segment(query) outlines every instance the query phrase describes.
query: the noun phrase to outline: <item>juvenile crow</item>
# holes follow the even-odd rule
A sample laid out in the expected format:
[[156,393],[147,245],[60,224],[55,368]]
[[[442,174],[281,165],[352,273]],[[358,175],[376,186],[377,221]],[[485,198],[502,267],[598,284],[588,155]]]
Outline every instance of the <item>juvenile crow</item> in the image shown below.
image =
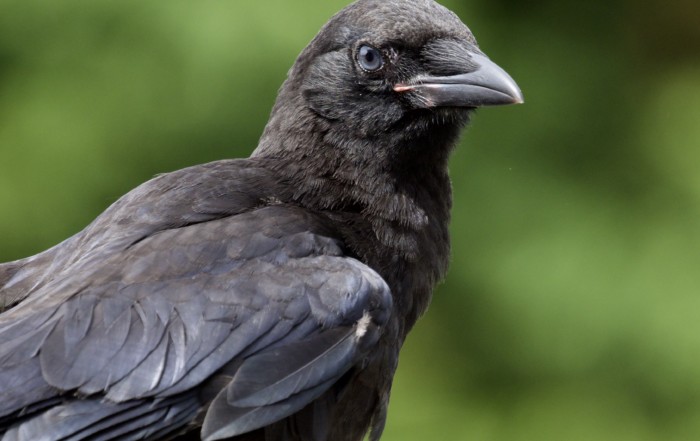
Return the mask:
[[332,18],[299,56],[282,88],[258,147],[250,158],[212,162],[156,177],[122,197],[79,234],[38,255],[0,266],[0,410],[1,440],[119,440],[204,439],[332,441],[379,439],[384,425],[392,380],[403,339],[429,304],[434,285],[444,276],[448,263],[451,192],[447,169],[448,156],[474,107],[523,102],[515,82],[480,51],[472,34],[454,14],[431,0],[358,0]]

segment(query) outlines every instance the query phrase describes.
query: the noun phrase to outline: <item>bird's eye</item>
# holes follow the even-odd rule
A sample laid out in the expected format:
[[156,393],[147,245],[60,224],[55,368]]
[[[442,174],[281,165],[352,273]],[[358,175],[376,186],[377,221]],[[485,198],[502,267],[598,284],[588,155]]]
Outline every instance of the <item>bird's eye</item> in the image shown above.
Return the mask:
[[359,48],[358,55],[358,63],[362,69],[368,72],[375,72],[381,69],[384,65],[384,60],[381,52],[373,47],[366,45],[364,45]]

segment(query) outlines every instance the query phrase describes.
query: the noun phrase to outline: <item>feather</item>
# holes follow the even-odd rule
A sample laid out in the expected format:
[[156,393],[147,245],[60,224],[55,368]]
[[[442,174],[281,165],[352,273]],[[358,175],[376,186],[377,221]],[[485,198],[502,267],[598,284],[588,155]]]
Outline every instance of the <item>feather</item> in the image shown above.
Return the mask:
[[276,347],[247,359],[235,375],[229,388],[227,398],[230,405],[238,407],[261,407],[282,401],[293,395],[326,382],[331,378],[340,377],[351,367],[357,356],[357,347],[353,328],[334,328],[303,340]]
[[334,378],[274,404],[260,407],[245,408],[232,406],[228,403],[226,390],[221,391],[209,408],[202,429],[202,440],[207,441],[213,441],[233,437],[265,426],[292,414],[300,410],[309,403],[323,394],[338,378]]

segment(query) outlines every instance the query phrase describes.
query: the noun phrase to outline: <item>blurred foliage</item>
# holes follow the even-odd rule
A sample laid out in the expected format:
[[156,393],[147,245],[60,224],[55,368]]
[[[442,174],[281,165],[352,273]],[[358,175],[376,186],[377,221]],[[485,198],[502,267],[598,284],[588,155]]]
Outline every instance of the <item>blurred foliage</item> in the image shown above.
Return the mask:
[[[699,440],[700,428],[700,4],[692,0],[583,2],[491,0],[443,1],[470,25],[487,53],[513,75],[526,94],[525,106],[481,110],[451,162],[455,193],[453,261],[450,276],[439,289],[431,310],[407,340],[396,381],[385,440],[465,439],[490,441],[549,440]],[[201,1],[191,2],[0,0],[0,260],[10,260],[38,252],[77,232],[120,195],[158,173],[216,159],[249,155],[261,133],[277,90],[297,53],[344,1],[266,2]]]

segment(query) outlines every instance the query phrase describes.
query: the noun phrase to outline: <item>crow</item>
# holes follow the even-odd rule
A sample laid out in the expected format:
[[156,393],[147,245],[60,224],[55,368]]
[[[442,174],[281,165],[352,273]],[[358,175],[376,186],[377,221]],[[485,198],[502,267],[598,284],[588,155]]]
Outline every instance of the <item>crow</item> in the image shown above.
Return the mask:
[[258,145],[249,158],[223,160],[160,175],[121,197],[82,231],[53,248],[32,257],[0,265],[0,434],[1,441],[223,439],[246,440],[342,441],[379,440],[384,426],[392,381],[403,340],[431,301],[432,290],[448,269],[451,192],[447,159],[472,111],[480,106],[520,103],[523,98],[513,79],[481,52],[473,35],[454,13],[431,0],[359,0],[332,17],[300,55],[285,80]]

